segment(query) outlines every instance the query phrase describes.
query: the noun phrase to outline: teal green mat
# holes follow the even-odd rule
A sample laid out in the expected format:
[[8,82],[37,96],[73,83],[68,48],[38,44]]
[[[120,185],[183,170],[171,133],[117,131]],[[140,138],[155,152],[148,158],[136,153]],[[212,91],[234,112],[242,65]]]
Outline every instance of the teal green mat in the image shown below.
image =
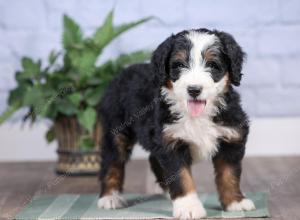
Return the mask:
[[[97,219],[152,219],[159,218],[163,219],[172,218],[172,203],[162,195],[151,195],[125,194],[124,196],[128,203],[128,207],[116,210],[105,210],[97,208],[97,204],[98,196],[94,194],[92,195],[85,195],[65,194],[55,196],[53,195],[34,197],[31,203],[20,212],[15,218],[17,220],[61,220],[66,219],[71,220],[80,219],[84,220]],[[222,211],[216,194],[201,194],[199,196],[205,207],[207,212],[208,218],[234,218],[269,217],[269,212],[267,207],[266,196],[264,193],[249,193],[245,194],[255,203],[257,209],[253,211],[228,212]]]

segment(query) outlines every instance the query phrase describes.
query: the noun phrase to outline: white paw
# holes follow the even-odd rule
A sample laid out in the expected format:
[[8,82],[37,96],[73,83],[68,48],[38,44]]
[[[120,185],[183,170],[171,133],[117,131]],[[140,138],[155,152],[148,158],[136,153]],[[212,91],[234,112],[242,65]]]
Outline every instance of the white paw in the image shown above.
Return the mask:
[[191,193],[186,196],[176,199],[173,202],[173,215],[175,218],[184,219],[197,219],[202,218],[206,216],[206,212],[203,206],[196,193]]
[[244,198],[244,199],[239,202],[234,202],[229,205],[228,206],[226,209],[228,211],[246,211],[255,210],[255,206],[252,200]]
[[99,199],[97,204],[99,208],[110,209],[114,209],[121,208],[127,205],[126,201],[121,197],[117,191],[114,191],[111,195],[107,195],[100,198]]

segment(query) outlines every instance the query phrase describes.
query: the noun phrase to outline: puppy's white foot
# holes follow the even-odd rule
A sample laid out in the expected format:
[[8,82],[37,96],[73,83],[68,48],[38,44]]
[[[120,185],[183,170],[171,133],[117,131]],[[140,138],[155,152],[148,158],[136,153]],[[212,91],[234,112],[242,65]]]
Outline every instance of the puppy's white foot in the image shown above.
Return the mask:
[[123,198],[117,191],[114,191],[111,195],[107,195],[100,198],[99,199],[97,204],[99,208],[110,209],[114,209],[121,208],[127,205],[126,201]]
[[192,193],[183,197],[175,199],[173,202],[173,215],[175,218],[184,219],[197,219],[202,218],[206,216],[206,212],[203,206],[196,193]]
[[252,200],[244,198],[244,199],[239,202],[234,202],[227,206],[226,210],[229,211],[246,211],[255,210],[255,206]]

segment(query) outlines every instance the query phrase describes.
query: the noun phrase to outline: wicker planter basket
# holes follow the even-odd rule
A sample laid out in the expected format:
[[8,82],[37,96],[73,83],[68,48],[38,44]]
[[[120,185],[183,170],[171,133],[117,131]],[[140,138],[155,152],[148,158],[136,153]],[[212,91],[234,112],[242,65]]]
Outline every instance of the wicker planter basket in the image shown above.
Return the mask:
[[92,138],[95,144],[95,148],[90,151],[84,151],[80,148],[79,143],[79,139],[82,134],[84,134],[84,129],[80,125],[75,117],[64,117],[57,118],[54,128],[56,138],[58,142],[58,160],[56,166],[56,173],[58,174],[74,176],[81,175],[95,175],[99,173],[100,167],[100,151],[99,153],[100,145],[100,138],[102,133],[100,123],[98,122],[95,127]]

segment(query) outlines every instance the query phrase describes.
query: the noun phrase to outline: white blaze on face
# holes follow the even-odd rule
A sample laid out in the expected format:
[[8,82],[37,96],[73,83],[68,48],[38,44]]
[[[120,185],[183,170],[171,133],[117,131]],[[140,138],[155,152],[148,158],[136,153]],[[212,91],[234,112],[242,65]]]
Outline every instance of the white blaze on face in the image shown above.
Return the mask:
[[[191,48],[189,56],[189,67],[181,71],[179,79],[173,82],[173,87],[172,91],[167,89],[163,89],[163,93],[167,94],[167,99],[169,99],[175,104],[173,108],[174,112],[176,108],[181,114],[186,114],[192,117],[199,117],[205,115],[209,115],[214,114],[217,110],[215,105],[215,101],[226,85],[227,80],[227,76],[222,79],[218,82],[214,82],[210,72],[209,68],[205,67],[205,61],[203,55],[206,49],[213,45],[219,41],[218,37],[212,34],[191,31],[186,35],[187,39],[191,42]],[[198,99],[206,102],[190,102],[191,98],[188,93],[186,89],[190,86],[198,86],[202,88],[201,94]]]
[[[165,95],[166,101],[171,104],[169,108],[171,112],[180,116],[176,123],[168,124],[164,125],[164,133],[166,136],[187,141],[187,143],[191,143],[190,148],[192,152],[193,162],[197,162],[202,158],[211,158],[218,150],[218,139],[225,137],[229,139],[239,137],[238,133],[233,129],[228,127],[224,127],[213,122],[212,117],[216,115],[221,107],[225,109],[226,105],[222,94],[226,91],[228,80],[228,74],[226,74],[217,82],[214,81],[209,69],[205,67],[205,61],[203,55],[208,47],[213,52],[217,52],[218,48],[215,43],[219,41],[218,37],[210,34],[197,32],[190,32],[185,36],[191,41],[191,51],[189,51],[189,67],[182,70],[178,79],[174,82],[172,82],[172,88],[163,87],[161,93]],[[198,86],[202,88],[201,94],[197,98],[198,101],[205,101],[206,103],[204,107],[202,102],[189,104],[192,99],[188,93],[187,86]]]

